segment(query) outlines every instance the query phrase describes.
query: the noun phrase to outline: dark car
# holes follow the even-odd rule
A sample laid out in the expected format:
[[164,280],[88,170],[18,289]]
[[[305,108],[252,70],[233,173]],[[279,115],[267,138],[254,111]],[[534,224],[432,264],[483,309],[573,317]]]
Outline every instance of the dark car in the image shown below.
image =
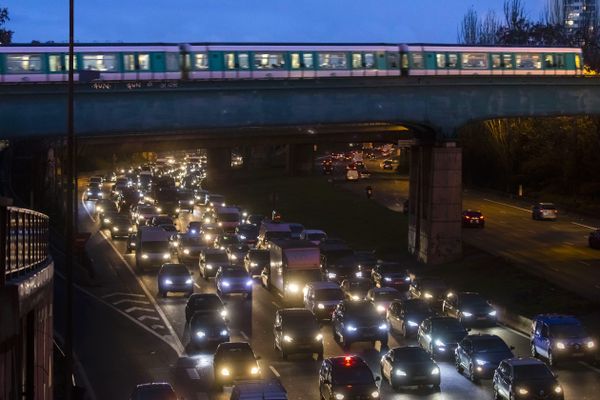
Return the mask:
[[244,294],[247,300],[252,298],[253,281],[252,279],[243,268],[232,266],[221,266],[215,276],[216,290],[218,295],[223,296],[233,294]]
[[133,232],[128,235],[126,247],[126,251],[128,254],[135,250],[136,250],[137,237],[137,233]]
[[327,282],[319,281],[317,282],[309,282],[305,287],[303,292],[304,302],[304,307],[312,311],[316,315],[319,320],[330,319],[334,310],[338,303],[344,300],[344,294],[338,284],[331,282]]
[[346,256],[348,257],[343,257],[327,263],[327,264],[322,266],[322,273],[323,279],[333,282],[339,283],[347,279],[356,279],[356,274],[357,270],[355,261],[353,256]]
[[198,262],[200,253],[206,247],[199,236],[195,235],[181,234],[177,236],[176,246],[177,244],[177,251],[180,261],[185,262]]
[[380,164],[382,168],[382,169],[387,170],[392,170],[393,168],[393,161],[391,160],[385,160]]
[[204,348],[213,345],[230,341],[230,333],[228,328],[226,322],[218,311],[213,311],[211,312],[197,312],[191,317],[190,324],[190,343],[199,348]]
[[467,210],[462,212],[462,223],[463,227],[467,227],[484,228],[485,224],[485,218],[480,211]]
[[276,313],[273,331],[274,337],[274,347],[280,351],[283,359],[287,361],[288,355],[300,353],[317,354],[319,359],[323,359],[323,336],[320,332],[320,326],[314,314],[309,310],[302,308],[288,308],[277,310]]
[[214,247],[217,249],[225,250],[228,246],[241,244],[240,241],[236,235],[232,234],[222,233],[217,236],[215,241],[214,242]]
[[257,225],[255,226],[260,226],[260,225],[265,218],[265,216],[264,215],[256,214],[249,214],[245,221],[248,224]]
[[288,223],[291,233],[291,238],[294,239],[299,239],[301,238],[301,234],[304,230],[305,229],[303,225],[298,223]]
[[189,296],[185,309],[186,322],[189,322],[192,316],[197,312],[202,313],[218,312],[221,317],[225,319],[227,318],[228,312],[220,297],[213,293],[196,293]]
[[188,211],[189,213],[193,213],[195,204],[195,195],[193,191],[189,190],[179,189],[178,191],[176,212],[178,216],[178,214],[183,211]]
[[238,238],[238,240],[242,243],[253,246],[257,243],[257,239],[259,232],[259,227],[253,224],[249,224],[245,223],[247,224],[242,224],[238,225],[235,229],[235,233]]
[[483,334],[467,335],[458,345],[455,351],[455,362],[456,368],[459,373],[464,373],[471,381],[476,382],[481,378],[486,379],[492,378],[494,372],[502,360],[514,357],[510,347],[497,335]]
[[100,220],[100,229],[110,229],[112,226],[113,221],[117,218],[122,217],[127,215],[123,214],[119,214],[118,212],[112,211],[107,211],[102,214],[102,218]]
[[532,207],[532,220],[551,220],[555,221],[557,218],[558,211],[556,207],[553,203],[538,203]]
[[597,229],[589,234],[588,239],[588,243],[590,248],[596,249],[600,249],[600,229]]
[[157,226],[165,224],[175,225],[174,224],[173,220],[170,216],[166,215],[161,215],[153,217],[152,218],[149,225],[153,226]]
[[494,398],[510,400],[517,399],[533,399],[564,400],[564,395],[563,390],[556,377],[545,363],[533,358],[511,358],[501,362],[499,366],[496,370],[493,377],[493,388]]
[[367,278],[371,277],[372,272],[373,268],[377,265],[378,261],[374,251],[368,250],[358,250],[354,252],[354,258],[357,265],[357,270],[356,277],[362,277]]
[[219,268],[223,266],[230,266],[229,258],[224,250],[216,249],[212,248],[203,249],[200,253],[199,262],[199,269],[200,273],[205,280],[215,276]]
[[261,272],[270,262],[270,251],[266,250],[250,249],[244,258],[244,264],[245,268],[249,275],[254,277],[259,276]]
[[436,315],[436,313],[431,307],[430,303],[422,299],[406,299],[408,300],[394,301],[388,308],[387,319],[391,332],[400,332],[405,338],[415,336],[422,321],[428,318]]
[[319,244],[319,248],[321,256],[321,267],[324,271],[330,264],[334,264],[337,260],[354,255],[354,251],[349,247],[347,243],[338,239],[330,238],[323,241]]
[[214,377],[215,386],[220,390],[225,385],[231,384],[237,380],[249,380],[261,378],[261,371],[258,364],[258,360],[249,344],[245,342],[229,342],[219,344],[215,352],[213,361]]
[[408,386],[418,386],[431,385],[435,390],[439,390],[440,386],[440,370],[435,362],[426,351],[419,347],[415,346],[393,348],[381,358],[380,365],[382,379],[387,380],[392,388],[396,390]]
[[459,292],[449,294],[443,303],[442,311],[449,316],[455,317],[464,325],[473,325],[477,324],[488,325],[496,325],[497,313],[488,301],[483,298],[480,294],[472,292]]
[[129,237],[129,235],[133,230],[130,218],[122,214],[117,214],[112,221],[110,231],[112,238],[125,238]]
[[399,263],[393,262],[380,262],[372,269],[372,279],[376,286],[381,287],[391,287],[403,292],[408,291],[411,280],[409,272]]
[[130,400],[178,400],[177,396],[173,389],[171,385],[167,383],[146,383],[137,385],[130,396]]
[[369,290],[366,296],[367,300],[373,303],[378,313],[385,315],[389,306],[394,300],[398,300],[403,298],[403,295],[397,290],[393,288],[383,287],[378,288],[373,288]]
[[468,331],[456,318],[450,317],[430,317],[422,322],[419,327],[417,334],[417,340],[421,347],[430,353],[434,359],[437,355],[444,357],[452,357],[459,342],[467,336]]
[[319,373],[319,386],[320,398],[324,400],[355,399],[375,399],[381,397],[377,384],[381,377],[374,378],[373,374],[367,363],[361,358],[357,356],[339,356],[325,359],[322,364]]
[[450,292],[445,282],[438,278],[415,278],[411,283],[409,289],[409,293],[412,298],[421,298],[432,303],[441,302],[447,298],[447,296]]
[[368,292],[372,287],[373,289],[373,284],[371,280],[366,278],[351,278],[343,281],[340,286],[345,295],[347,299],[358,301],[365,299]]
[[194,288],[192,275],[184,264],[163,264],[158,273],[157,279],[159,296],[166,297],[169,292],[181,292],[186,293],[189,297],[193,292]]
[[115,202],[109,199],[99,199],[95,204],[95,212],[97,213],[100,220],[102,219],[104,213],[109,212],[115,213],[119,212],[119,210]]
[[375,306],[370,301],[361,301],[345,300],[337,305],[332,315],[332,327],[334,339],[341,344],[344,349],[348,349],[353,342],[369,341],[375,343],[375,341],[380,341],[382,347],[387,346],[388,338],[388,326],[383,316],[377,313]]
[[102,198],[103,196],[102,190],[98,187],[97,187],[91,186],[93,187],[88,187],[85,193],[84,197],[86,201],[92,201],[97,200]]

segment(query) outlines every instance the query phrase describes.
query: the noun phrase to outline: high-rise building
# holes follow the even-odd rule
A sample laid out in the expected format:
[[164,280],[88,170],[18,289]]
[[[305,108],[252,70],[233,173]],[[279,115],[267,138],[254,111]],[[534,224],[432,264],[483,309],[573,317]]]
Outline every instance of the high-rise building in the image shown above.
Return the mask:
[[596,24],[597,14],[597,0],[563,0],[565,24],[569,30],[573,31],[585,28],[592,30]]

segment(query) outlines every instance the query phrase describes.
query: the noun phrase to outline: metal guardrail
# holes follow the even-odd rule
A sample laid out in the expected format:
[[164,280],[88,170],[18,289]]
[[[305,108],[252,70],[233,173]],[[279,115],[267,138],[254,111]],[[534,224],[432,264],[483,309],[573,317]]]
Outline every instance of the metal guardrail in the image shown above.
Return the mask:
[[0,255],[0,287],[7,280],[27,272],[47,262],[49,258],[49,217],[42,213],[27,209],[9,206],[0,206],[0,247],[2,251]]

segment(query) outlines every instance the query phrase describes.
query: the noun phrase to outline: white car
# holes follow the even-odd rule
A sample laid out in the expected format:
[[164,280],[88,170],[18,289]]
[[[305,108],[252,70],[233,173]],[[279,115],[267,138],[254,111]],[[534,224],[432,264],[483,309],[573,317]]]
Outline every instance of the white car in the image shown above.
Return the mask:
[[360,178],[360,173],[355,169],[349,169],[346,173],[346,180],[349,181],[358,181]]
[[300,239],[305,240],[307,240],[316,245],[319,245],[322,241],[327,240],[327,235],[324,231],[320,230],[309,229],[305,229],[300,235]]

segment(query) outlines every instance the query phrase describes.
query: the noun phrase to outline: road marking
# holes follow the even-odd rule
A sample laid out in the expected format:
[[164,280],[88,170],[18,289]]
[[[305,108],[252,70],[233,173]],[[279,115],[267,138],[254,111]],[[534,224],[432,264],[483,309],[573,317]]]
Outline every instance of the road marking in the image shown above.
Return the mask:
[[200,380],[200,377],[196,369],[194,368],[187,368],[186,371],[189,378],[193,380]]
[[115,305],[118,305],[124,303],[134,303],[147,305],[151,304],[148,301],[144,300],[137,300],[127,299],[123,299],[112,303]]
[[277,378],[280,378],[280,375],[278,371],[271,365],[269,368]]
[[579,263],[587,266],[590,266],[591,264],[585,261],[579,261]]
[[157,329],[164,329],[166,328],[162,325],[158,324],[153,324],[155,325],[151,325],[151,328],[156,330]]
[[570,242],[564,241],[563,243],[566,245],[570,246],[574,246],[574,244]]
[[245,339],[243,340],[249,341],[249,338],[244,331],[240,331],[240,335]]
[[136,297],[145,298],[146,296],[142,294],[138,294],[119,292],[114,292],[116,293],[106,294],[108,295],[103,295],[102,298],[107,298],[115,296],[129,296]]
[[512,208],[526,212],[531,212],[531,210],[505,203],[492,200],[485,198],[482,200],[486,201],[500,205]]
[[156,321],[160,321],[160,318],[153,316],[144,315],[137,318],[138,320],[143,321],[147,319],[155,320]]
[[497,324],[512,332],[517,335],[527,339],[528,341],[530,338],[530,336],[511,327],[507,325],[500,323]]
[[586,228],[591,230],[595,230],[598,229],[598,228],[583,224],[582,224],[575,222],[571,222],[572,224]]
[[201,289],[200,285],[198,283],[194,282],[194,286],[199,289]]
[[279,309],[280,307],[281,306],[274,301],[271,301],[271,304],[275,306],[275,307]]
[[596,368],[593,366],[583,361],[579,361],[579,365],[580,364],[585,367],[599,374],[600,374],[600,369]]
[[134,311],[152,312],[156,311],[155,310],[150,308],[136,307],[131,307],[127,309],[126,308],[125,312],[130,313]]

